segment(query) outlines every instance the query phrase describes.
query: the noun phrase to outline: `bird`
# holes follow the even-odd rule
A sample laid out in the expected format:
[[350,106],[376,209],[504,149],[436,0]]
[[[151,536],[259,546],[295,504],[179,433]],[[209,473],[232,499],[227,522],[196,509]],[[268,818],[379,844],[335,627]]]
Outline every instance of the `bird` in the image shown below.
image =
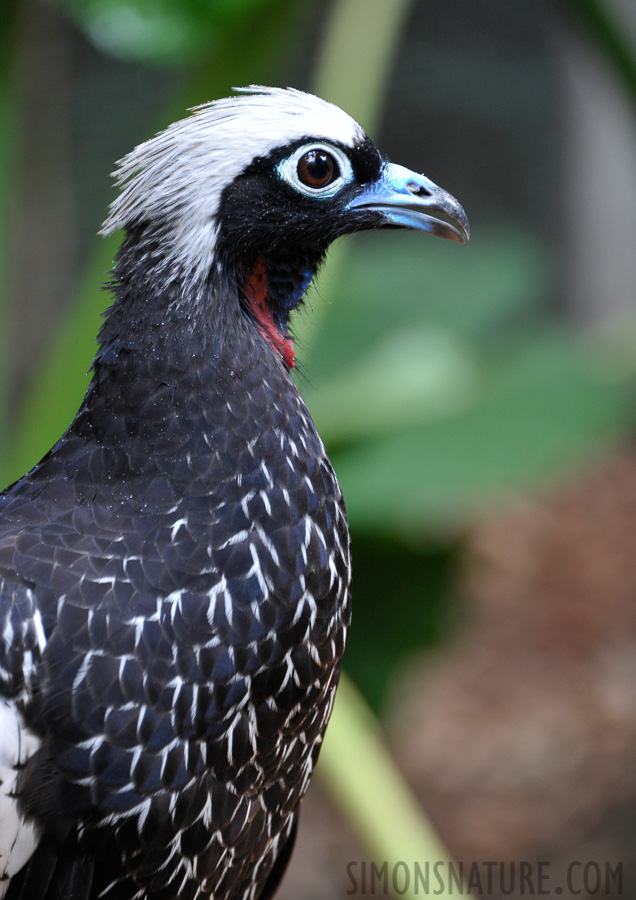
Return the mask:
[[339,107],[301,90],[253,85],[195,109],[123,158],[114,176],[119,189],[101,233],[124,232],[108,283],[113,303],[104,315],[86,396],[67,431],[38,464],[0,495],[0,897],[6,900],[267,900],[274,895],[290,856],[299,814],[332,708],[351,611],[351,561],[346,510],[336,476],[291,374],[296,359],[290,315],[302,302],[329,245],[341,235],[386,227],[415,229],[463,243],[469,236],[466,214],[458,202],[426,177],[388,161],[358,124]]

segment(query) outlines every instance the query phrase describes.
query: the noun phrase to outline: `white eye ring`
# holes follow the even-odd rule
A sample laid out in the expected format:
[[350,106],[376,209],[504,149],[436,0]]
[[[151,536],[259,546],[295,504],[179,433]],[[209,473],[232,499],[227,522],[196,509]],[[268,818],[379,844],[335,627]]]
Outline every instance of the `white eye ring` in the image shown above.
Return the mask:
[[[326,143],[312,143],[301,146],[289,157],[281,161],[276,168],[278,175],[297,191],[308,197],[331,197],[335,195],[347,184],[353,180],[353,172],[350,160],[342,149]],[[339,175],[322,188],[313,188],[303,183],[298,176],[298,166],[301,159],[304,155],[312,151],[323,152],[334,158],[339,169]]]

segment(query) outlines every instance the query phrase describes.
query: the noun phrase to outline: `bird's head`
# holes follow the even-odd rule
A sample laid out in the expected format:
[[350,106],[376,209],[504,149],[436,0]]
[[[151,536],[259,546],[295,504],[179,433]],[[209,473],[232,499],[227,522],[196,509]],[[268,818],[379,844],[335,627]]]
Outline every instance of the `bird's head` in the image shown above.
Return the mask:
[[104,235],[122,227],[132,236],[155,278],[185,299],[204,296],[206,284],[218,278],[235,283],[240,309],[252,319],[288,368],[293,364],[293,346],[287,330],[288,314],[298,305],[330,243],[339,236],[363,230],[391,226],[422,230],[456,241],[468,241],[468,219],[457,201],[422,175],[393,164],[381,155],[359,125],[341,109],[312,95],[295,90],[252,86],[229,98],[206,104],[131,152],[120,163],[115,175],[122,188],[101,231]]

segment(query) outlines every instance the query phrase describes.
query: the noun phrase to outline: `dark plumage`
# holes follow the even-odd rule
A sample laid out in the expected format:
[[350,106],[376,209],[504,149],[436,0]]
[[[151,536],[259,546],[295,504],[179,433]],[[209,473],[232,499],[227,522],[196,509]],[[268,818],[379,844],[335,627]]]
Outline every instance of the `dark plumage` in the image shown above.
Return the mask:
[[[111,285],[115,301],[106,316],[86,398],[68,431],[36,467],[0,496],[0,895],[9,900],[173,898],[265,898],[272,895],[290,854],[299,803],[308,785],[333,701],[350,613],[349,541],[344,503],[323,446],[288,372],[295,359],[287,324],[332,239],[359,229],[392,225],[419,228],[459,240],[468,237],[465,216],[457,203],[424,178],[387,163],[357,125],[339,109],[301,92],[261,88],[209,105],[134,151],[118,170],[123,188],[104,230],[126,229]],[[430,216],[445,212],[459,228]]]

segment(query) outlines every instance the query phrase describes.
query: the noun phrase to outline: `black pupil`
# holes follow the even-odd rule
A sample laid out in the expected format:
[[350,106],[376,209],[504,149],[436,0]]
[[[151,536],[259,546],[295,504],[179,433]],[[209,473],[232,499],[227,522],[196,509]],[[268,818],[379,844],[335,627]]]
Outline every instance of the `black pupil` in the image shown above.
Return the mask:
[[301,157],[298,166],[298,175],[301,182],[307,186],[314,188],[321,188],[327,186],[337,174],[337,170],[335,162],[332,156],[325,151],[319,150],[310,150]]

